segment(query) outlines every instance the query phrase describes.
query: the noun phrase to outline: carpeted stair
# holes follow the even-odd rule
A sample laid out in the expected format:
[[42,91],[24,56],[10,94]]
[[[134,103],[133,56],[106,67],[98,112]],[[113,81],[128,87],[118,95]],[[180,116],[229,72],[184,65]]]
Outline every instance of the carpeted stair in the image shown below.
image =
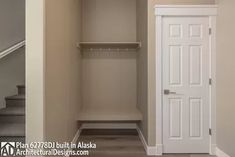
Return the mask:
[[0,109],[0,142],[25,142],[25,87],[24,85],[20,85],[18,86],[17,87],[18,91],[18,95],[10,96],[5,98],[6,102],[6,108]]

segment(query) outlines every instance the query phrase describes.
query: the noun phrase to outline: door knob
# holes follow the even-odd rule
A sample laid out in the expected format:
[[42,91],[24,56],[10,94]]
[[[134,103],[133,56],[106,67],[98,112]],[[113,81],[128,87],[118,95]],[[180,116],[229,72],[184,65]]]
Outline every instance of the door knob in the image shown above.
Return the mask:
[[170,90],[166,89],[164,91],[164,95],[177,94],[176,92],[171,92]]

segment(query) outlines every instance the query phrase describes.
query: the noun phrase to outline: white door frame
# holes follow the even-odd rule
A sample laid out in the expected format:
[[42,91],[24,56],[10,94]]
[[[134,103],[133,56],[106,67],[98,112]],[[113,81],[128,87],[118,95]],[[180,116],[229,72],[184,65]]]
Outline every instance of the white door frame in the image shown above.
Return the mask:
[[[197,16],[208,17],[209,21],[210,28],[212,33],[211,33],[209,41],[210,47],[209,46],[210,54],[209,65],[210,69],[209,76],[212,80],[212,83],[210,87],[210,127],[212,131],[212,135],[210,137],[210,150],[207,151],[212,155],[216,154],[215,153],[216,143],[216,25],[217,5],[155,5],[156,25],[156,136],[157,134],[156,145],[158,146],[157,151],[158,149],[157,155],[162,155],[163,151],[163,111],[163,89],[162,85],[163,81],[162,74],[163,63],[162,56],[163,51],[162,50],[162,33],[163,27],[162,29],[163,24],[162,20],[164,17],[181,16],[193,17]],[[208,132],[209,134],[209,129]]]

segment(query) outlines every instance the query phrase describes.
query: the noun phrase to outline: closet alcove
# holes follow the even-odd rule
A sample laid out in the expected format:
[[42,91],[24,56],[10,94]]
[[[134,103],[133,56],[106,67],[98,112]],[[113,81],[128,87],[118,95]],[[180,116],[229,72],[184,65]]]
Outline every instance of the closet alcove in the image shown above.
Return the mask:
[[[138,9],[137,0],[82,0],[81,41],[78,41],[77,46],[81,54],[81,103],[81,107],[77,117],[77,121],[84,122],[95,121],[99,122],[110,121],[114,122],[127,121],[141,121],[143,118],[140,107],[144,97],[141,95],[144,91],[142,78],[143,71],[142,64],[145,56],[140,53],[146,53],[148,52],[143,52],[147,42],[142,40],[148,40],[142,38],[144,30],[140,30],[144,27],[145,22],[142,23],[140,13],[137,12],[142,10]],[[142,43],[146,44],[143,47]]]

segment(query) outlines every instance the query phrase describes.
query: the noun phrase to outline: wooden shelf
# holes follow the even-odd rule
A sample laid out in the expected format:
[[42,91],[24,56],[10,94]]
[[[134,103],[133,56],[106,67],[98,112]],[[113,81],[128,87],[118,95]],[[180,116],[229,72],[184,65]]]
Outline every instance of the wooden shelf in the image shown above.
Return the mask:
[[83,108],[80,112],[77,118],[78,121],[115,121],[141,121],[142,119],[142,115],[138,109],[137,108],[123,109],[107,109],[89,108]]
[[78,48],[83,49],[110,49],[108,48],[113,49],[137,49],[141,47],[141,43],[139,42],[81,42],[78,44]]

